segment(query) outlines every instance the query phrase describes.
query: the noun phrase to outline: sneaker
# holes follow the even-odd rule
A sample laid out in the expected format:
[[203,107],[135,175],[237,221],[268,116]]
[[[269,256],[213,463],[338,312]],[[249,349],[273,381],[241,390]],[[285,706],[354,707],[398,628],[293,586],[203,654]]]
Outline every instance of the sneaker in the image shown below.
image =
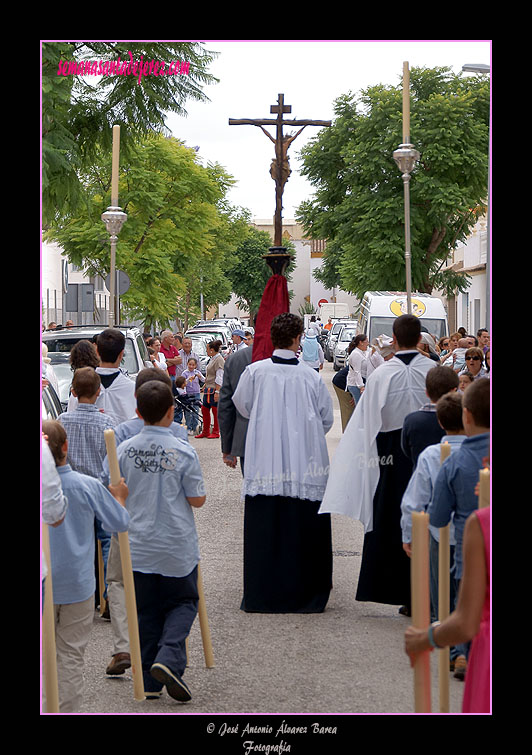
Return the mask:
[[106,675],[120,675],[124,673],[126,669],[131,668],[131,659],[129,653],[122,652],[113,655],[110,663],[106,669]]
[[453,674],[454,678],[458,679],[462,681],[465,679],[467,668],[467,662],[465,656],[461,655],[455,659],[454,668],[454,672]]
[[192,697],[189,689],[179,675],[175,674],[167,667],[160,663],[155,663],[150,667],[150,672],[153,678],[166,686],[169,695],[176,700],[183,702],[188,702]]

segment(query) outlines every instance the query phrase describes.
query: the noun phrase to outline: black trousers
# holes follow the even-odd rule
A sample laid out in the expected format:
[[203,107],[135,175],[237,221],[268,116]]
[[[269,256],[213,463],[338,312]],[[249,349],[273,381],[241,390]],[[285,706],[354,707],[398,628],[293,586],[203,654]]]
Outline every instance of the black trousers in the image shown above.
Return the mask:
[[134,578],[141,650],[142,666],[145,691],[159,691],[163,686],[151,676],[150,669],[154,662],[162,663],[179,676],[183,675],[186,665],[186,650],[185,641],[189,634],[198,610],[197,567],[188,576],[181,578],[167,577],[157,574],[149,574],[133,571]]
[[277,613],[316,613],[324,611],[332,586],[332,543],[330,514],[317,514],[321,502],[278,496],[259,496],[246,496],[244,520],[244,592],[241,609],[248,612]]

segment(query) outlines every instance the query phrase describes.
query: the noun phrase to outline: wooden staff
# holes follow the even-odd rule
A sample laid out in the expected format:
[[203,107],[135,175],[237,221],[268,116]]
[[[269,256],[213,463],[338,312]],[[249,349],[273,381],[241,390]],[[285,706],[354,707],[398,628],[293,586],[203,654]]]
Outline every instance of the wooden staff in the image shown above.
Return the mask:
[[410,137],[410,82],[409,63],[404,61],[403,66],[403,143],[408,145]]
[[114,125],[112,132],[112,175],[111,198],[111,206],[118,206],[118,196],[119,161],[120,143],[120,125]]
[[490,470],[486,468],[480,470],[479,475],[479,503],[478,508],[484,508],[490,506]]
[[198,609],[199,621],[206,666],[208,668],[213,668],[215,665],[210,632],[206,608],[201,569],[200,563],[198,563],[198,574],[197,585],[199,598]]
[[[140,701],[145,699],[142,671],[142,665],[140,645],[134,581],[131,560],[129,539],[127,532],[117,532],[120,550],[120,554],[125,595],[131,662],[133,677],[135,699]],[[121,478],[117,454],[114,430],[108,428],[104,433],[109,465],[111,484],[117,484]]]
[[[411,569],[412,619],[413,626],[424,630],[430,625],[429,559],[429,515],[423,512],[412,512],[412,548]],[[431,687],[430,664],[430,650],[418,654],[414,666],[414,687],[415,713],[424,713],[431,712]]]
[[42,530],[42,544],[48,571],[45,581],[45,589],[43,613],[43,631],[42,635],[43,643],[43,670],[47,713],[59,713],[59,703],[56,648],[55,635],[55,625],[52,580],[48,524],[43,523]]
[[[438,618],[441,623],[449,615],[450,595],[450,523],[447,526],[439,529],[438,577]],[[439,708],[442,713],[450,713],[449,682],[449,648],[445,647],[438,651],[439,693]],[[451,448],[449,442],[444,442],[440,447],[440,461],[441,463],[451,454]]]
[[105,605],[106,601],[104,597],[105,587],[105,575],[103,557],[102,546],[100,540],[97,541],[98,563],[99,589],[100,618],[102,616],[105,610]]

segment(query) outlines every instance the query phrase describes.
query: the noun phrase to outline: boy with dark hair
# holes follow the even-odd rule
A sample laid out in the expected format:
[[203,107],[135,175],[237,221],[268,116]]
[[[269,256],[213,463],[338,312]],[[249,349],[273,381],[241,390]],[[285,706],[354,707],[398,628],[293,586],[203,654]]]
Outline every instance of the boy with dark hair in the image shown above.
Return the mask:
[[117,450],[121,471],[130,489],[127,506],[130,517],[129,536],[138,614],[144,686],[148,698],[159,697],[164,685],[173,699],[185,702],[191,699],[191,693],[182,678],[186,665],[185,641],[197,613],[198,602],[197,581],[197,567],[200,557],[193,508],[203,506],[206,497],[203,478],[197,454],[190,444],[174,436],[170,430],[174,415],[174,401],[171,388],[159,381],[153,380],[142,384],[137,392],[137,411],[145,423],[140,433],[120,444]]
[[67,461],[69,444],[65,430],[60,421],[44,421],[42,428],[48,439],[48,445],[53,455],[60,478],[64,495],[68,498],[68,512],[61,526],[49,531],[54,605],[60,713],[79,712],[83,690],[83,661],[85,649],[89,640],[94,613],[95,576],[94,571],[94,530],[97,517],[108,531],[126,531],[129,523],[129,515],[124,507],[128,492],[123,477],[117,485],[110,485],[108,490],[94,477],[74,471]]
[[416,465],[419,454],[428,446],[439,442],[444,433],[443,429],[438,421],[436,414],[436,403],[445,393],[458,390],[459,380],[457,374],[450,367],[435,366],[426,375],[426,394],[430,401],[418,410],[409,414],[405,418],[401,435],[401,447],[406,456],[411,460],[412,464]]
[[115,426],[115,421],[108,415],[97,410],[96,403],[100,393],[100,377],[92,367],[87,366],[77,369],[74,374],[71,390],[73,396],[77,398],[76,408],[72,411],[61,414],[58,419],[65,428],[69,439],[69,449],[68,462],[73,470],[99,478],[102,471],[102,464],[106,454],[104,431]]
[[[452,520],[454,524],[456,541],[455,552],[455,576],[457,593],[462,573],[462,545],[465,522],[472,512],[478,508],[478,498],[475,493],[475,487],[479,480],[479,473],[490,453],[490,381],[484,378],[480,378],[472,384],[462,396],[462,418],[466,436],[458,452],[453,454],[445,460],[441,467],[435,482],[433,498],[429,507],[430,525],[437,528],[445,527]],[[469,648],[463,646],[462,651],[464,659],[460,667],[455,663],[455,677],[463,679],[465,676],[466,665],[465,658]]]
[[[409,557],[411,556],[411,533],[412,511],[427,511],[433,495],[435,481],[440,470],[441,462],[441,443],[448,443],[451,453],[458,451],[465,437],[465,433],[462,421],[462,395],[456,392],[449,392],[442,396],[436,404],[436,416],[444,432],[441,441],[427,447],[419,454],[417,464],[403,497],[401,505],[401,525],[403,536],[403,548]],[[438,618],[438,572],[439,550],[439,529],[430,525],[429,529],[431,622]],[[451,573],[452,572],[455,542],[453,526],[451,522],[450,539]],[[454,605],[455,599],[454,580],[451,580],[450,611]],[[450,658],[453,665],[459,654],[457,649],[451,647]]]
[[[113,640],[113,652],[112,657],[106,668],[106,675],[122,675],[131,664],[127,618],[123,580],[118,542],[115,537],[111,537],[107,561],[106,579],[108,587],[108,595],[111,612],[111,617]],[[135,418],[124,421],[114,428],[116,445],[138,434],[144,426],[144,420],[137,414]],[[151,368],[146,368],[138,372],[135,383],[135,397],[141,386],[150,381],[154,381],[167,386],[171,391],[172,383],[171,378],[163,371]],[[188,442],[187,430],[174,421],[169,428],[175,437]],[[101,479],[106,485],[109,479],[109,470],[107,456],[105,456],[101,473]]]

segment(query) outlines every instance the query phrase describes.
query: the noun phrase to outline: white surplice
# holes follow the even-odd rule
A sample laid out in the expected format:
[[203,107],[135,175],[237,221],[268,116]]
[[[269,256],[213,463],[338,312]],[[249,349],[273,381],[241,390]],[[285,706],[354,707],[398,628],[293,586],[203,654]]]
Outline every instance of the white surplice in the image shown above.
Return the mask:
[[[333,405],[327,387],[317,372],[303,363],[293,364],[274,363],[270,358],[250,364],[243,372],[232,400],[240,414],[249,419],[245,449],[244,478],[242,495],[284,496],[318,501],[322,499],[328,477],[329,461],[325,435],[333,425]],[[277,348],[272,355],[286,359],[295,357],[294,352]]]
[[[366,533],[373,530],[373,501],[380,475],[380,464],[393,463],[393,459],[379,459],[377,447],[377,434],[401,429],[406,415],[419,409],[426,401],[426,375],[435,365],[433,361],[418,353],[407,365],[395,356],[378,367],[367,379],[365,389],[338,445],[331,464],[329,479],[319,512],[343,514],[362,522]],[[400,353],[409,353],[409,349]]]

